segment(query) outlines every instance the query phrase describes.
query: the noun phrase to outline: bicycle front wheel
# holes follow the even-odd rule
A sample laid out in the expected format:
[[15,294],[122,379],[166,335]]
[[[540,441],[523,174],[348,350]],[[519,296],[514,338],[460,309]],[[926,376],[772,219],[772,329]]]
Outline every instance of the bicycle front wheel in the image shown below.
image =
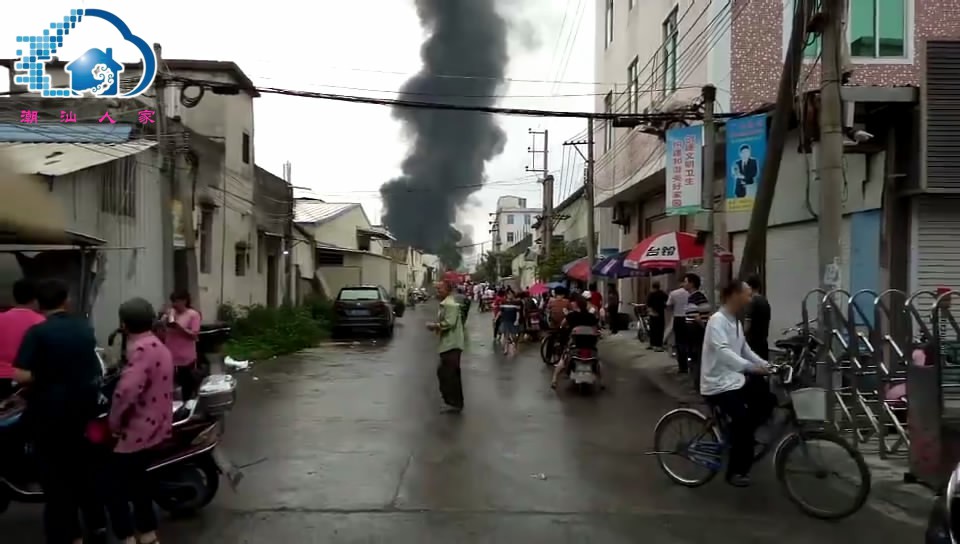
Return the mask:
[[[784,439],[775,454],[774,462],[777,480],[790,500],[807,515],[821,520],[836,520],[845,518],[859,511],[867,501],[871,487],[871,475],[862,455],[840,436],[826,431],[802,431],[793,434]],[[828,494],[839,498],[833,505],[829,504]],[[812,476],[807,483],[801,480],[803,476]],[[836,476],[835,481],[826,481],[829,476]]]
[[698,487],[704,485],[713,479],[722,466],[724,447],[718,429],[700,412],[687,408],[679,408],[669,412],[662,417],[655,428],[654,446],[659,466],[673,482],[688,487]]

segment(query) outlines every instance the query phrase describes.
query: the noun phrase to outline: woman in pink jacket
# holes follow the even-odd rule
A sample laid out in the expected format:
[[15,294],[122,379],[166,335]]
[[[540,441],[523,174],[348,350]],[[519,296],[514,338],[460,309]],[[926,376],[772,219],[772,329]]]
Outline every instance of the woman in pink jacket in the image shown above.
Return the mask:
[[155,313],[150,303],[143,299],[135,298],[124,303],[119,310],[121,326],[127,335],[127,361],[113,395],[109,419],[110,428],[117,440],[109,464],[111,487],[107,500],[111,523],[117,539],[126,544],[136,544],[138,534],[140,544],[153,544],[157,542],[157,521],[153,507],[150,482],[147,473],[150,460],[150,450],[171,437],[172,429],[174,367],[170,351],[152,332]]
[[190,294],[185,290],[177,290],[170,297],[171,306],[164,319],[166,325],[165,342],[172,356],[175,369],[175,375],[176,385],[181,388],[181,396],[183,401],[191,400],[198,391],[199,385],[197,378],[197,340],[202,320],[199,312],[192,308]]

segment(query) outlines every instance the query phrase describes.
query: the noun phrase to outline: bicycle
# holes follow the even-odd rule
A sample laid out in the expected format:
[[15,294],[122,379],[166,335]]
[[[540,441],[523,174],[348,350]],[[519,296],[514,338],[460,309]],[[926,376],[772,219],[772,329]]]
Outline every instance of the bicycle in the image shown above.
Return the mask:
[[[768,455],[775,443],[773,462],[777,480],[786,495],[802,512],[817,519],[836,520],[848,517],[861,509],[869,496],[871,484],[870,472],[861,454],[840,436],[827,428],[825,409],[826,391],[820,388],[796,386],[793,380],[793,368],[789,365],[771,365],[771,380],[778,395],[778,410],[786,416],[767,443],[758,443],[755,452],[755,462]],[[681,407],[668,412],[658,422],[655,428],[654,451],[647,454],[657,456],[659,466],[674,483],[692,488],[703,486],[712,480],[723,466],[728,449],[726,426],[728,421],[723,414],[712,407],[710,417],[693,408]],[[809,445],[815,442],[830,443],[840,447],[847,457],[852,458],[857,467],[860,484],[851,501],[846,507],[835,510],[820,508],[801,496],[800,492],[789,479],[788,464],[798,452],[809,462]],[[672,447],[665,443],[666,431],[673,426],[691,422],[699,431],[692,440],[678,443]],[[704,475],[688,478],[680,475],[667,461],[676,455],[698,467],[706,469]],[[813,474],[819,479],[824,479],[831,471],[824,463],[818,464],[814,461],[811,465]]]
[[548,333],[541,338],[540,345],[540,356],[546,366],[554,366],[561,360],[565,347],[562,342],[562,332],[556,329],[550,329]]

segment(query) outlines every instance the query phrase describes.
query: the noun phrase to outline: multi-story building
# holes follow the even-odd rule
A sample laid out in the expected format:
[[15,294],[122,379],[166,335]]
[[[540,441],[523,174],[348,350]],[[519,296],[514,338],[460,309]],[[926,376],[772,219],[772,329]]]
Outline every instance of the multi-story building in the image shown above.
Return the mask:
[[493,237],[493,250],[498,252],[508,250],[533,231],[533,224],[537,222],[538,217],[541,213],[541,208],[527,208],[527,199],[514,196],[503,196],[498,198],[496,211],[492,214],[491,229]]
[[[960,214],[953,213],[960,201],[960,177],[948,158],[957,154],[960,120],[947,104],[959,96],[960,81],[949,76],[960,64],[960,9],[952,0],[847,0],[846,32],[851,76],[842,89],[845,126],[865,131],[871,138],[846,146],[840,264],[842,285],[846,290],[948,286],[960,288],[960,267],[945,264],[960,261],[960,238],[946,233],[960,231]],[[596,80],[627,82],[610,86],[595,107],[601,112],[668,111],[693,104],[705,83],[716,86],[718,112],[765,113],[774,105],[794,11],[794,1],[736,0],[730,2],[597,0]],[[797,87],[800,101],[785,148],[768,228],[765,273],[768,295],[774,308],[774,328],[795,322],[804,294],[819,283],[817,264],[819,186],[816,133],[817,97],[821,56],[818,39],[811,34]],[[672,230],[693,230],[692,217],[666,215],[664,130],[671,127],[650,123],[626,129],[598,122],[596,186],[597,205],[610,208],[621,231],[620,247],[625,250],[646,236]],[[746,240],[750,208],[719,214],[730,234],[726,240],[717,240],[739,256]],[[718,136],[715,203],[724,207],[726,129],[721,125]],[[624,300],[643,292],[645,280],[625,281]]]

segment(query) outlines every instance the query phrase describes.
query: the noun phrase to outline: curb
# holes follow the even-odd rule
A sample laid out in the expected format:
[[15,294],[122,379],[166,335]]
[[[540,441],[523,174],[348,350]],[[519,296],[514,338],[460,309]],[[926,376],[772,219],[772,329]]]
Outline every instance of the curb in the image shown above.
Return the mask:
[[[868,451],[862,451],[872,477],[872,491],[867,507],[879,512],[887,517],[924,528],[935,497],[924,488],[904,484],[902,478],[902,472],[898,467]],[[605,348],[608,355],[604,361],[614,366],[637,370],[642,377],[657,390],[680,405],[693,406],[704,406],[703,398],[694,391],[686,378],[678,375],[673,358],[663,353],[638,350],[636,344],[618,339],[605,341],[601,348],[601,358]]]

